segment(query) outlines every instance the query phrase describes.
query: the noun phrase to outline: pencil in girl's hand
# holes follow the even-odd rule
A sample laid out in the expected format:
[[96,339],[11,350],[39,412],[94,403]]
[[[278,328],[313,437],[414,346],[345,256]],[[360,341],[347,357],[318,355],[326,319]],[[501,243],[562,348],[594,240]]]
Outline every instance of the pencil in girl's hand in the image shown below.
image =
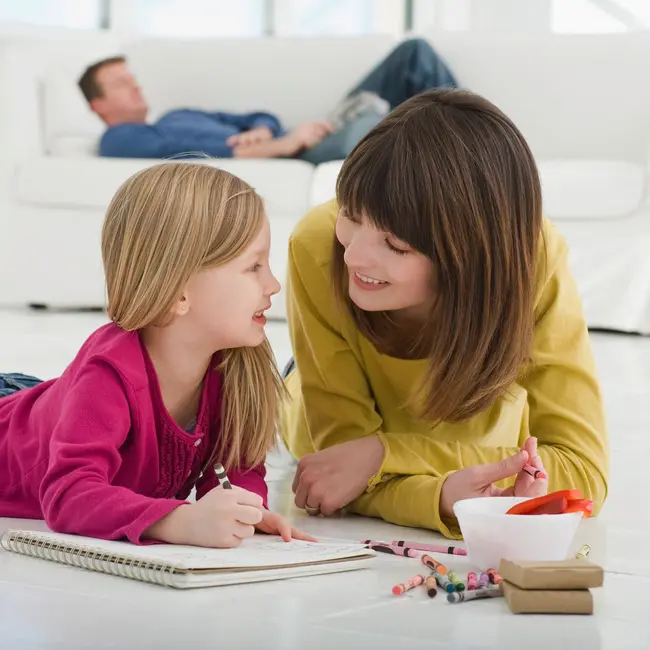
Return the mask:
[[225,489],[232,489],[232,485],[229,480],[223,465],[219,463],[215,463],[214,470],[222,488]]

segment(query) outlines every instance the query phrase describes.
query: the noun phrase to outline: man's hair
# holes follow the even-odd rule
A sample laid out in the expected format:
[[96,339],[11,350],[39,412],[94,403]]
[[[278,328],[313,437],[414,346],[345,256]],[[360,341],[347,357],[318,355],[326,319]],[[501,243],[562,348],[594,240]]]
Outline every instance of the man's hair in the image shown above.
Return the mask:
[[79,79],[78,84],[84,96],[88,102],[103,96],[103,92],[101,87],[97,81],[97,73],[105,66],[118,63],[126,63],[126,58],[120,55],[103,59],[88,66]]

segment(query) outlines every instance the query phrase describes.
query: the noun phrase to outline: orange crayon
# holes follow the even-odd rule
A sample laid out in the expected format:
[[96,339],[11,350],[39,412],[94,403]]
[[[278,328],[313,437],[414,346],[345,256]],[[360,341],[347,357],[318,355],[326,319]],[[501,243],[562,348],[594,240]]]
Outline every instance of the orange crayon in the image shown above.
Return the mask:
[[426,554],[421,556],[421,561],[429,568],[433,571],[441,575],[446,575],[448,572],[447,568],[441,563],[436,560],[430,556]]
[[420,575],[416,575],[408,580],[407,582],[394,586],[391,592],[396,596],[400,595],[414,588],[423,584],[425,580],[424,576]]

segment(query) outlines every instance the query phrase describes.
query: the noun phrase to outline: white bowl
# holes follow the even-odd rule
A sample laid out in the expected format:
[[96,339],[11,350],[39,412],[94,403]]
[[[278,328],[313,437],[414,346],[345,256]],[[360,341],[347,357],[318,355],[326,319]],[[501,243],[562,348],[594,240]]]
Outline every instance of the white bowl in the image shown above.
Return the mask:
[[552,515],[505,515],[512,506],[528,499],[517,497],[486,497],[461,500],[454,505],[454,512],[458,520],[467,549],[470,561],[482,570],[490,568],[497,569],[501,559],[529,561],[560,561],[566,559],[579,524],[583,516],[582,512]]

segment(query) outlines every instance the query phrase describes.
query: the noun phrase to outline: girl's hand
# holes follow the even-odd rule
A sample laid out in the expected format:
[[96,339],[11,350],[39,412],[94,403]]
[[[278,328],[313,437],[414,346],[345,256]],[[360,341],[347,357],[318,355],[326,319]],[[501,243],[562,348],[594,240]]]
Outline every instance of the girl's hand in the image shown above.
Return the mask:
[[331,515],[350,503],[366,490],[369,479],[378,472],[383,462],[385,452],[383,444],[377,434],[339,444],[324,450],[303,457],[298,464],[292,487],[295,497],[295,504],[298,508],[305,509],[311,514]]
[[[522,449],[517,454],[496,463],[472,466],[455,472],[446,479],[441,492],[440,501],[440,513],[442,517],[453,517],[453,505],[458,501],[463,499],[480,497],[501,496],[535,497],[545,495],[548,490],[548,478],[534,478],[523,469],[527,463],[546,474],[541,459],[537,453],[537,438],[529,438]],[[513,487],[503,489],[492,485],[501,480],[517,475]]]
[[234,486],[226,491],[221,487],[214,488],[196,503],[181,505],[145,531],[145,537],[173,544],[183,544],[216,548],[238,547],[242,540],[254,536],[255,526],[263,520],[263,502],[260,496],[249,491]]
[[262,521],[256,525],[257,530],[264,533],[272,535],[280,535],[286,543],[294,539],[314,542],[318,541],[309,535],[294,528],[292,528],[289,522],[285,518],[278,514],[264,509],[263,514]]

